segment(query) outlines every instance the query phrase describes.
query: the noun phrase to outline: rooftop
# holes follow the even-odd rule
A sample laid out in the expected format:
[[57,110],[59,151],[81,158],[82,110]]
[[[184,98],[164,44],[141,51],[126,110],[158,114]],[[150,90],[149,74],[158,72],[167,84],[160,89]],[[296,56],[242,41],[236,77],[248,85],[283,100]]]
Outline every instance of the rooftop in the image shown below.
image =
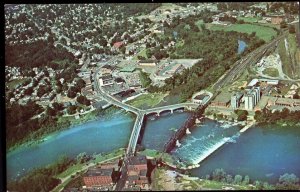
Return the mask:
[[129,161],[129,165],[136,165],[147,164],[147,161],[146,156],[134,156],[130,158]]
[[99,77],[104,80],[107,80],[112,79],[112,75],[106,75]]
[[116,42],[116,44],[115,42],[113,46],[117,48],[120,48],[123,44],[123,42]]
[[123,67],[120,71],[121,72],[132,72],[136,69],[135,68],[134,66],[127,66]]
[[139,63],[156,63],[158,61],[156,60],[140,60]]
[[209,96],[206,94],[200,94],[202,95],[197,95],[194,99],[198,100],[202,100],[207,97]]
[[108,169],[94,168],[90,168],[86,174],[85,176],[91,177],[92,176],[111,176],[113,171],[113,168]]

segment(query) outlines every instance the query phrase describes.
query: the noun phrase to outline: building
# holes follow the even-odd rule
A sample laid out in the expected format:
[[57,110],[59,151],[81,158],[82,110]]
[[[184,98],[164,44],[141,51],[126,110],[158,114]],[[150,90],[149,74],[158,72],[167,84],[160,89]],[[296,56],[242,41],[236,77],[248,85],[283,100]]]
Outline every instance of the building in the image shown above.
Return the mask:
[[202,95],[197,95],[193,98],[192,99],[193,102],[197,104],[201,104],[206,103],[209,98],[210,98],[209,95],[205,94],[200,94]]
[[233,109],[237,109],[239,107],[241,99],[243,95],[242,93],[234,93],[236,94],[232,95],[231,100],[231,106]]
[[143,170],[147,170],[147,161],[146,156],[134,156],[130,158],[129,157],[128,164],[128,170],[139,170],[137,171]]
[[123,42],[117,42],[115,43],[114,43],[113,47],[114,45],[114,48],[118,49],[123,46]]
[[100,86],[104,86],[111,85],[115,82],[114,81],[112,77],[112,75],[104,75],[106,76],[101,76],[99,79]]
[[109,68],[104,68],[103,66],[100,70],[101,75],[110,75],[112,72],[113,71]]
[[253,110],[255,105],[255,99],[256,99],[254,94],[249,93],[245,95],[245,109],[248,110]]
[[140,60],[138,64],[141,66],[156,66],[158,64],[157,60]]
[[147,176],[148,169],[147,166],[147,161],[146,156],[133,156],[128,159],[128,169],[127,174],[128,176],[125,184],[125,188],[135,188],[137,187],[143,190],[148,190],[149,188],[149,182]]
[[272,104],[278,106],[293,107],[299,107],[300,105],[300,99],[296,99],[284,98],[276,98],[274,102],[272,102]]
[[259,102],[260,98],[260,87],[258,86],[256,87],[254,87],[253,90],[255,92],[256,98],[256,104]]
[[279,24],[283,21],[284,21],[284,16],[272,16],[271,19],[271,23],[274,24],[278,25]]
[[180,73],[181,72],[185,69],[182,64],[177,64],[173,66],[172,67],[172,68],[164,73],[171,75],[172,75],[176,73]]
[[278,85],[279,81],[280,80],[266,79],[258,79],[259,82],[261,82],[265,83],[269,85]]
[[231,94],[225,92],[221,92],[211,103],[210,105],[212,106],[219,107],[227,107],[229,104],[231,100]]
[[108,169],[94,168],[90,168],[87,172],[83,178],[84,183],[87,188],[100,187],[108,187],[113,185],[113,180],[112,180],[114,172],[114,169],[112,168]]
[[245,102],[245,109],[248,110],[253,110],[257,103],[259,102],[260,98],[260,87],[252,87],[248,86],[246,89],[247,93],[246,93],[244,98]]

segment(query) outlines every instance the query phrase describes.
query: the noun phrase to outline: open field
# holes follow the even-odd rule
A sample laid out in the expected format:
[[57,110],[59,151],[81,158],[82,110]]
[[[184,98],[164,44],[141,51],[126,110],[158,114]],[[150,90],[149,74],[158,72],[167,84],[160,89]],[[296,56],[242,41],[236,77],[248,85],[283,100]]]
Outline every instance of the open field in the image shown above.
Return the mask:
[[128,102],[128,104],[133,105],[135,107],[145,107],[145,106],[149,107],[153,107],[160,103],[167,94],[159,93],[148,93],[150,94],[145,94],[138,97]]
[[266,41],[267,42],[271,40],[273,35],[274,38],[277,34],[277,33],[273,28],[262,26],[251,24],[233,24],[229,26],[213,25],[211,25],[210,29],[213,30],[219,30],[230,31],[234,31],[251,34],[253,32],[255,32],[257,37]]
[[161,157],[163,162],[170,164],[175,164],[174,160],[170,154],[157,151],[158,150],[146,149],[144,151],[140,151],[139,154],[141,154],[151,158],[155,158],[157,159]]
[[246,190],[255,189],[255,187],[254,186],[241,184],[242,185],[224,183],[222,182],[215,181],[203,179],[200,179],[196,177],[190,177],[186,175],[177,175],[177,173],[173,172],[173,171],[162,168],[156,168],[154,174],[154,178],[153,189],[156,190]]
[[21,85],[28,79],[30,78],[24,78],[22,79],[15,79],[11,81],[6,84],[10,90],[12,90],[16,88],[16,87]]
[[133,60],[138,60],[138,56],[141,56],[146,58],[147,60],[148,58],[146,53],[147,49],[146,48],[144,49],[138,53],[138,54],[133,57]]
[[279,75],[279,73],[277,69],[275,68],[266,68],[265,70],[264,68],[263,74],[273,77],[278,77]]

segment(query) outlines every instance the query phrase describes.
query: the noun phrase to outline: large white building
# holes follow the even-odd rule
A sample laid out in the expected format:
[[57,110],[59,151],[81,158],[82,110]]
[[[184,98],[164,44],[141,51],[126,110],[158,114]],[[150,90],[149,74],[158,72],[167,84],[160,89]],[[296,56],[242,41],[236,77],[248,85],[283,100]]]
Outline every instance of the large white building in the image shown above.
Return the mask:
[[231,106],[233,109],[237,109],[239,107],[240,101],[243,95],[242,93],[235,93],[235,94],[231,96]]
[[251,89],[247,89],[246,88],[247,92],[244,97],[245,101],[245,109],[248,110],[253,110],[257,103],[259,102],[260,98],[260,87],[252,87]]
[[245,95],[245,109],[248,110],[253,110],[255,105],[255,94],[249,93]]

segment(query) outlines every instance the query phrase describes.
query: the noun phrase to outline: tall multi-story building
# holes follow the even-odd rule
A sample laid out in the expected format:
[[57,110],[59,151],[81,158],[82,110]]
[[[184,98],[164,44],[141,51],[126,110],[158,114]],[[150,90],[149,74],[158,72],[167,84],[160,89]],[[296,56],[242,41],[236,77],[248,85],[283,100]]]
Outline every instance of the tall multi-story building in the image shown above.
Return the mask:
[[235,94],[231,96],[231,106],[233,109],[237,109],[239,107],[241,98],[242,98],[243,94],[241,93],[235,93]]
[[253,110],[255,105],[255,95],[251,93],[249,93],[245,95],[245,109],[248,110]]
[[251,89],[247,89],[247,93],[245,95],[245,109],[248,110],[253,110],[256,104],[259,102],[260,98],[260,87],[252,87]]
[[260,87],[258,86],[253,88],[256,92],[256,104],[259,102],[260,98]]

